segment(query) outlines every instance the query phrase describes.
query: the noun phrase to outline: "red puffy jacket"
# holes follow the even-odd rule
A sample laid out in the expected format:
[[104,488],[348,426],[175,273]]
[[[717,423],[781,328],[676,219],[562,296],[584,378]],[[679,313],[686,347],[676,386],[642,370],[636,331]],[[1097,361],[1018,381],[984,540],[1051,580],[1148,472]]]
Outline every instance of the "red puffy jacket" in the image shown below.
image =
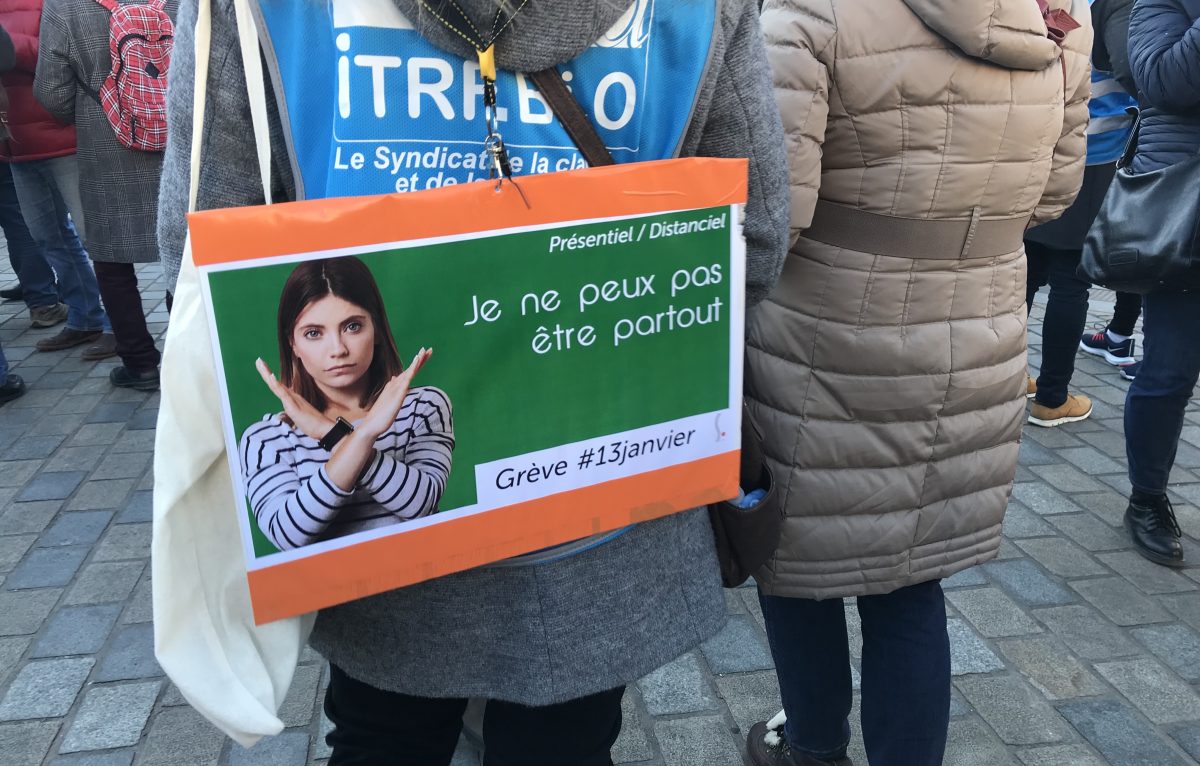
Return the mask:
[[33,94],[33,87],[38,51],[38,40],[43,0],[0,0],[0,23],[12,38],[16,56],[15,68],[0,77],[9,99],[7,121],[12,137],[9,141],[0,142],[0,161],[18,162],[45,159],[69,155],[76,152],[76,138],[74,126],[61,124],[37,102]]

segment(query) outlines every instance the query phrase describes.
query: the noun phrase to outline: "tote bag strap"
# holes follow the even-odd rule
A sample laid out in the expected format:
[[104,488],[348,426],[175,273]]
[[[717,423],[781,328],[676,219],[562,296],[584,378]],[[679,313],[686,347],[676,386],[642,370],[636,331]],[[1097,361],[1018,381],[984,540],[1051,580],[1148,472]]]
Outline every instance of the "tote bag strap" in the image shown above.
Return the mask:
[[[250,105],[251,117],[265,204],[272,204],[270,139],[264,78],[256,24],[248,0],[235,0],[234,7]],[[195,73],[188,212],[195,212],[197,208],[202,151],[204,118],[206,105],[211,42],[211,0],[198,0],[195,32]]]

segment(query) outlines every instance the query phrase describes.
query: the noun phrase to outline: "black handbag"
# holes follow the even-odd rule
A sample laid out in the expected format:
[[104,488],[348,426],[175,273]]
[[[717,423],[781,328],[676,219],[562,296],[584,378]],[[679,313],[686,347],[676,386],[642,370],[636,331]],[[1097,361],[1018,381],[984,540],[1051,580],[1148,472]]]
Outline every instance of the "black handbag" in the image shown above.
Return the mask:
[[1200,154],[1170,166],[1140,174],[1131,173],[1129,166],[1136,150],[1141,123],[1139,115],[1103,204],[1085,239],[1078,273],[1093,283],[1123,292],[1140,293],[1200,288],[1200,267],[1196,264],[1200,253]]
[[[740,507],[733,501],[719,502],[708,507],[723,585],[730,588],[739,586],[774,554],[780,536],[782,517],[772,473],[763,456],[762,437],[743,400],[742,411],[742,441],[740,479],[741,487],[748,493],[756,489],[765,489],[765,494],[750,507]],[[612,157],[584,112],[565,85],[557,70],[552,68],[530,75],[534,82],[589,164],[594,167],[613,164]]]
[[720,568],[723,586],[730,588],[739,586],[770,559],[777,548],[780,537],[783,517],[779,505],[779,498],[773,474],[764,458],[761,433],[754,422],[748,407],[743,399],[742,412],[742,438],[740,480],[743,491],[749,493],[757,489],[765,490],[763,496],[751,506],[743,507],[731,500],[712,504],[708,507]]

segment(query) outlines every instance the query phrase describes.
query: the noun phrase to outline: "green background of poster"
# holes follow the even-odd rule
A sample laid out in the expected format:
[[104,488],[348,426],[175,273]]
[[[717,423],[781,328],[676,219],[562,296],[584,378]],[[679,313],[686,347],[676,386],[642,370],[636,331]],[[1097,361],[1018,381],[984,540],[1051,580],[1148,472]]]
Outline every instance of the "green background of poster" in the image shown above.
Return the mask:
[[[452,401],[456,441],[454,464],[440,507],[443,511],[474,504],[476,464],[729,407],[730,208],[716,208],[587,225],[577,225],[359,255],[376,276],[402,360],[406,363],[422,345],[435,351],[413,384],[441,387]],[[250,425],[282,408],[255,372],[254,361],[261,355],[276,373],[280,368],[275,314],[282,288],[295,263],[210,272],[208,277],[236,437]],[[658,222],[701,220],[724,213],[724,229],[550,253],[550,237],[595,234]],[[613,346],[613,329],[618,321],[690,306],[704,315],[715,298],[721,299],[720,321],[635,337]],[[625,280],[629,290],[652,273],[655,294],[596,303],[579,312],[579,291],[583,284]],[[594,345],[537,354],[531,344],[540,326],[553,332],[556,325],[566,328],[595,327]],[[671,278],[678,268],[690,270],[720,264],[720,283],[691,287],[671,297]],[[463,326],[474,317],[474,298],[499,301],[502,314],[497,322]],[[561,304],[554,312],[534,311],[534,301],[523,296],[558,290]],[[256,556],[276,552],[250,517]]]

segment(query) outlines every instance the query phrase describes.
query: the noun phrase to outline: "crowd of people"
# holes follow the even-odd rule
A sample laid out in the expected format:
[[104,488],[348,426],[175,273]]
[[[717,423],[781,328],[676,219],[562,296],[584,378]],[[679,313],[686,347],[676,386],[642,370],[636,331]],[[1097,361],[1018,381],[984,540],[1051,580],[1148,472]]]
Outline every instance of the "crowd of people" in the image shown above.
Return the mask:
[[[109,35],[113,10],[89,0],[6,0],[0,4],[0,106],[5,115],[0,155],[0,220],[17,284],[0,291],[0,300],[25,302],[32,328],[62,327],[57,334],[39,339],[34,347],[41,353],[83,347],[79,355],[86,362],[118,357],[121,363],[109,373],[112,385],[151,392],[158,387],[159,353],[148,330],[134,264],[157,262],[156,219],[162,153],[128,148],[119,142],[99,94],[113,69]],[[24,393],[24,382],[9,370],[0,348],[0,404]]]
[[[745,208],[747,319],[746,397],[780,493],[783,531],[775,553],[755,575],[781,690],[783,713],[749,731],[747,749],[756,766],[848,766],[852,687],[843,599],[855,598],[863,629],[862,734],[874,766],[934,766],[944,759],[950,703],[950,652],[941,580],[997,555],[1024,423],[1052,428],[1089,418],[1092,403],[1069,390],[1077,352],[1099,355],[1131,382],[1124,414],[1131,494],[1124,521],[1135,550],[1160,565],[1183,565],[1182,534],[1166,491],[1187,404],[1200,374],[1200,296],[1168,285],[1144,294],[1118,293],[1111,323],[1086,331],[1090,283],[1078,274],[1085,240],[1131,140],[1133,174],[1170,166],[1200,153],[1200,0],[767,0],[705,1],[716,9],[714,28],[649,26],[642,32],[692,46],[709,60],[691,113],[655,116],[681,135],[675,156],[750,157],[749,200]],[[699,509],[646,523],[588,546],[448,576],[320,611],[310,644],[332,663],[325,710],[333,724],[331,764],[449,764],[468,698],[485,698],[486,764],[610,765],[624,686],[717,633],[725,613],[708,517]],[[126,147],[97,95],[110,70],[109,8],[88,0],[2,0],[0,57],[8,116],[0,180],[0,220],[19,281],[3,298],[25,301],[33,327],[63,326],[38,351],[82,347],[85,360],[119,356],[113,386],[155,389],[160,356],[147,329],[133,264],[161,260],[170,291],[184,257],[193,145],[201,150],[197,210],[264,204],[255,137],[233,2],[213,4],[204,134],[193,143],[196,2],[164,5],[175,24],[164,152]],[[446,20],[497,30],[495,60],[500,69],[529,73],[572,62],[626,14],[630,1],[379,0],[445,55],[473,62],[478,44]],[[359,174],[355,189],[329,186],[296,152],[332,156],[325,126],[301,126],[286,106],[299,87],[335,92],[336,62],[311,61],[298,77],[275,60],[294,39],[275,33],[269,17],[259,32],[272,80],[267,84],[275,201],[386,193],[375,176]],[[1039,288],[1048,285],[1038,378],[1027,373],[1026,326]],[[0,403],[24,389],[0,353]],[[415,137],[440,138],[435,125],[414,126]],[[1142,313],[1143,358],[1136,358],[1134,336]],[[639,109],[654,110],[654,91],[639,94]]]

